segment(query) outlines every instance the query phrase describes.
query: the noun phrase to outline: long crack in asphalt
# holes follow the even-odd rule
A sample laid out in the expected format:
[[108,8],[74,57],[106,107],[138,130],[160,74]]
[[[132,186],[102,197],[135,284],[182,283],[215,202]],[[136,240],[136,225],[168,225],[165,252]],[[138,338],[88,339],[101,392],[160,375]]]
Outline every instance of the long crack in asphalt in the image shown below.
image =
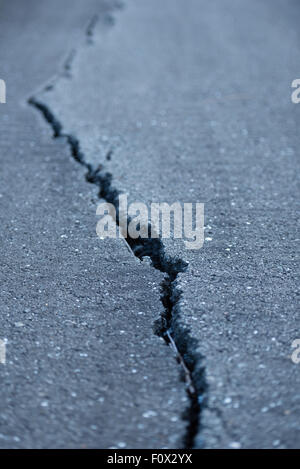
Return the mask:
[[[179,258],[174,258],[166,255],[163,244],[161,239],[140,238],[134,239],[127,236],[126,241],[135,256],[141,260],[150,257],[152,267],[166,274],[161,286],[161,299],[164,309],[160,319],[154,325],[153,329],[155,334],[163,338],[168,345],[172,348],[181,371],[181,377],[185,382],[187,394],[189,398],[189,404],[182,418],[187,422],[182,444],[184,448],[195,448],[195,439],[201,430],[201,412],[205,405],[205,397],[207,393],[207,385],[205,379],[205,371],[201,364],[202,358],[199,353],[195,352],[198,344],[196,340],[191,337],[189,331],[179,323],[180,311],[180,300],[181,292],[177,284],[177,279],[179,274],[186,271],[188,264]],[[99,187],[99,198],[114,205],[116,212],[116,223],[122,231],[130,222],[130,217],[125,220],[120,216],[119,210],[118,199],[121,192],[112,185],[113,177],[111,173],[106,171],[102,164],[96,167],[86,162],[84,155],[80,148],[80,142],[74,135],[63,133],[63,126],[46,104],[31,96],[28,103],[40,111],[44,118],[50,125],[53,131],[53,138],[65,138],[69,145],[72,157],[79,163],[87,169],[86,180]],[[150,223],[146,229],[151,234]],[[96,15],[92,22],[93,27],[95,21]],[[110,160],[110,156],[105,159]]]

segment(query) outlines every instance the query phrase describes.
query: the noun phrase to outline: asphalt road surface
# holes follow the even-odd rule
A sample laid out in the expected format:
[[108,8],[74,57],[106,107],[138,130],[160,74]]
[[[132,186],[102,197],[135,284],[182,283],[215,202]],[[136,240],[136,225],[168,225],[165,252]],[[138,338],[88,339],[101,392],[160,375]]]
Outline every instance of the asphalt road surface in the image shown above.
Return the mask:
[[[300,106],[291,102],[291,82],[300,76],[299,2],[292,0],[125,0],[124,5],[111,1],[1,1],[0,6],[1,77],[7,82],[7,103],[0,105],[1,154],[0,191],[1,251],[0,339],[6,339],[6,364],[0,365],[0,447],[197,448],[298,448],[300,444],[300,365],[291,360],[293,340],[300,339],[298,262],[299,136]],[[96,234],[96,205],[105,201],[116,204],[118,193],[126,193],[130,202],[205,203],[205,238],[203,248],[189,250],[181,238],[141,243],[137,240],[99,239]]]

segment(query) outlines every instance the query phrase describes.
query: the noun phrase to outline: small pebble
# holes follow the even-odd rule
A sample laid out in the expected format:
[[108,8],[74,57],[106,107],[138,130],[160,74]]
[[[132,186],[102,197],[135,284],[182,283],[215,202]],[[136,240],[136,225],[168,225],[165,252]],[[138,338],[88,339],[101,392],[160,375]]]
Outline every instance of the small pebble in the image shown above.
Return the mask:
[[20,322],[16,322],[15,325],[15,327],[24,327],[24,323]]
[[149,410],[149,411],[143,413],[143,417],[145,418],[149,418],[157,416],[157,413],[154,411]]
[[241,449],[241,443],[239,442],[231,442],[229,445],[230,448],[233,449]]

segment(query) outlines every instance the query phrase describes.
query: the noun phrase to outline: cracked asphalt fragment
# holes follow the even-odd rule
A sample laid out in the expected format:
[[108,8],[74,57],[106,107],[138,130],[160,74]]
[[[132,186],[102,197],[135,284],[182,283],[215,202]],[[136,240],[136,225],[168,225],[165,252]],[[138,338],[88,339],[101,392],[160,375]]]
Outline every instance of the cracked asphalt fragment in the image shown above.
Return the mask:
[[[180,445],[186,448],[194,448],[195,440],[201,427],[201,412],[204,404],[206,388],[204,369],[201,364],[202,358],[200,354],[194,352],[195,342],[190,336],[188,330],[179,323],[177,307],[180,294],[176,290],[176,280],[179,273],[185,271],[188,264],[180,260],[178,256],[172,257],[166,255],[161,240],[146,240],[127,238],[128,247],[132,249],[133,254],[142,261],[146,258],[150,258],[152,267],[165,274],[165,278],[157,284],[161,290],[161,301],[164,308],[159,317],[155,322],[154,331],[158,336],[162,337],[175,353],[175,357],[180,366],[180,376],[185,383],[188,400],[185,411],[181,413],[185,429]],[[118,212],[118,197],[121,193],[112,186],[112,175],[106,172],[101,163],[95,167],[87,161],[81,149],[79,140],[74,135],[65,133],[62,124],[52,112],[50,108],[34,96],[28,99],[28,103],[40,111],[45,119],[52,128],[54,138],[65,138],[69,145],[72,156],[78,162],[87,170],[86,181],[95,184],[99,187],[99,198],[113,204],[117,211],[117,225],[122,230],[121,223]],[[93,34],[93,29],[98,21],[98,16],[94,16],[87,30],[87,35],[89,39]],[[61,75],[65,78],[70,78],[72,68],[69,59],[63,68],[69,73]],[[106,154],[106,161],[111,159],[112,149]],[[71,58],[73,62],[76,53],[72,53]],[[45,91],[49,91],[49,86],[45,86]],[[112,19],[109,24],[115,24]],[[127,225],[129,220],[124,220]],[[55,83],[50,89],[54,89]]]
[[[177,275],[175,289],[181,295],[176,307],[178,331],[189,330],[193,339],[193,355],[203,357],[209,389],[208,405],[203,412],[201,429],[195,441],[196,446],[240,448],[299,447],[300,433],[299,369],[290,359],[292,341],[299,336],[297,237],[299,188],[297,178],[299,139],[299,108],[290,102],[290,83],[299,73],[299,6],[292,0],[257,1],[236,0],[188,1],[128,0],[112,29],[94,28],[93,47],[79,46],[72,67],[72,80],[58,79],[51,90],[38,94],[37,99],[48,107],[63,125],[64,132],[77,138],[88,165],[105,164],[106,170],[113,175],[113,187],[128,193],[130,201],[205,202],[206,224],[206,241],[202,251],[188,252],[179,240],[164,241],[165,255],[186,261],[190,267]],[[175,332],[174,341],[180,342]]]
[[[109,448],[162,448],[181,447],[185,431],[181,415],[188,405],[184,383],[179,382],[174,357],[163,340],[153,334],[153,325],[163,312],[159,287],[164,275],[136,259],[121,240],[100,241],[95,234],[97,191],[84,181],[84,170],[70,158],[68,145],[65,139],[50,140],[48,127],[41,123],[38,115],[24,103],[26,95],[57,72],[57,65],[66,54],[64,39],[67,35],[70,49],[79,33],[99,6],[99,2],[68,2],[72,12],[67,20],[60,15],[59,3],[42,1],[38,3],[32,1],[29,9],[29,2],[3,3],[1,14],[1,53],[10,93],[5,109],[1,109],[1,196],[0,200],[1,240],[1,338],[7,338],[7,364],[0,367],[0,448]],[[16,72],[22,67],[22,77]],[[9,43],[9,50],[2,46]]]

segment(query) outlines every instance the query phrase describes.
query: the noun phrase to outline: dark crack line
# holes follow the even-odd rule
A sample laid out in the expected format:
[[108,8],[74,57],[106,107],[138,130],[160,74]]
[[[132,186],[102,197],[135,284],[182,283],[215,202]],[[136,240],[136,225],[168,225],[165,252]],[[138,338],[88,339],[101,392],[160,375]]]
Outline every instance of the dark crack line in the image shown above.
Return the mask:
[[[197,341],[191,337],[189,331],[182,327],[179,323],[180,308],[179,303],[181,293],[177,286],[177,276],[187,269],[187,265],[183,260],[166,255],[161,239],[142,238],[134,239],[127,236],[126,241],[135,256],[141,260],[146,257],[150,257],[154,268],[165,274],[165,278],[161,286],[161,300],[164,307],[164,312],[161,317],[154,325],[154,334],[164,338],[165,342],[170,345],[174,352],[181,369],[182,378],[186,385],[186,389],[189,400],[189,405],[183,417],[187,422],[186,432],[183,441],[183,448],[193,448],[195,444],[195,438],[201,430],[201,412],[204,406],[204,399],[207,389],[204,369],[201,365],[201,356],[195,352],[197,345]],[[85,161],[78,139],[72,135],[64,133],[62,124],[57,120],[48,106],[32,97],[27,102],[40,111],[53,130],[53,138],[65,138],[69,145],[73,158],[87,169],[86,180],[99,187],[99,198],[114,205],[116,212],[116,222],[122,232],[122,223],[130,224],[130,219],[121,220],[118,211],[118,198],[121,192],[112,186],[112,174],[106,171],[102,164],[95,168]],[[148,234],[152,227],[148,224]]]
[[86,36],[88,39],[88,43],[93,43],[93,41],[92,39],[94,35],[94,31],[97,24],[99,20],[99,15],[95,14],[91,19],[86,29]]

